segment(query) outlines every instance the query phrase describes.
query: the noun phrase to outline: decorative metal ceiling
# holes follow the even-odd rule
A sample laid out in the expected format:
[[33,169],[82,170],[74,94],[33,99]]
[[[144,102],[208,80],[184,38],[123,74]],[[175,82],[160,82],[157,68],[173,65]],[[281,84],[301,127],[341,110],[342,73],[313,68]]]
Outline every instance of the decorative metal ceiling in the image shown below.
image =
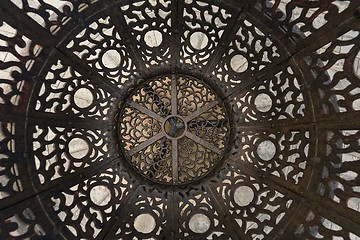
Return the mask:
[[255,1],[215,0],[0,0],[0,239],[360,239],[360,2],[356,0],[259,0]]

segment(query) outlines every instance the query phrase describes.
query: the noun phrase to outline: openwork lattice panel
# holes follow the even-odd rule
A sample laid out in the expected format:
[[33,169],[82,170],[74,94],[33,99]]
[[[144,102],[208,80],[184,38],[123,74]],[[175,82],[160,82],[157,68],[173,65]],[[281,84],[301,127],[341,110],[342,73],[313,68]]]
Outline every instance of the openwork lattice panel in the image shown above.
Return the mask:
[[359,172],[357,171],[360,159],[359,152],[360,148],[359,144],[360,136],[360,130],[356,129],[352,130],[335,129],[337,130],[330,130],[326,131],[327,138],[326,151],[324,159],[322,159],[324,166],[322,170],[322,180],[320,185],[319,194],[334,202],[359,213],[360,211],[360,195]]
[[121,8],[124,12],[124,17],[131,30],[131,35],[137,40],[136,47],[142,54],[142,58],[147,68],[162,65],[169,64],[172,57],[170,49],[171,43],[171,10],[173,3],[169,0],[158,0],[153,2],[141,1],[135,2],[122,6]]
[[354,231],[358,232],[357,229],[353,229],[346,227],[345,228],[340,225],[342,225],[340,221],[335,221],[328,219],[330,218],[325,217],[315,209],[311,209],[311,210],[307,212],[303,219],[302,224],[298,225],[294,235],[299,238],[314,239],[327,239],[325,238],[334,239],[360,239],[359,235],[352,232]]
[[219,84],[223,85],[227,88],[235,87],[237,85],[246,83],[250,77],[254,75],[268,65],[279,59],[280,56],[286,55],[282,46],[275,42],[260,29],[252,24],[246,17],[243,21],[234,38],[231,42],[227,50],[223,55],[220,60],[213,73],[221,82]]
[[183,31],[181,39],[181,58],[180,62],[195,66],[200,68],[207,64],[212,53],[213,54],[232,16],[231,11],[223,8],[223,6],[212,5],[211,2],[207,2],[192,0],[187,0],[185,3],[183,13]]
[[143,175],[155,181],[163,183],[182,184],[191,182],[200,179],[210,172],[221,161],[226,149],[230,132],[227,111],[224,105],[214,91],[199,80],[189,76],[177,75],[173,74],[161,76],[144,83],[132,93],[121,112],[119,120],[119,132],[121,147],[130,164]]
[[51,2],[38,0],[11,0],[14,4],[27,13],[28,16],[35,21],[39,23],[38,24],[52,33],[55,34],[62,30],[62,33],[66,32],[65,28],[69,25],[73,27],[76,26],[83,17],[84,12],[92,12],[98,10],[97,7],[105,7],[97,2],[101,2],[102,1],[94,0],[83,0],[79,1],[71,0],[52,0]]
[[355,43],[358,43],[360,38],[360,28],[357,27],[350,30],[348,29],[339,35],[333,36],[332,42],[328,42],[316,50],[316,52],[305,56],[304,60],[311,69],[314,79],[313,85],[318,88],[318,93],[320,96],[322,109],[321,113],[321,117],[326,118],[334,118],[338,115],[336,113],[350,114],[359,111],[360,109],[359,89],[357,85],[360,76],[359,63],[359,55],[360,47]]
[[119,217],[118,221],[114,226],[112,230],[115,232],[115,237],[121,239],[144,239],[156,236],[160,239],[170,237],[166,234],[169,234],[171,219],[172,218],[169,207],[169,196],[167,191],[163,191],[145,186],[140,186],[134,194],[131,200],[133,207],[131,208],[125,209],[120,213],[128,217],[124,218]]
[[21,99],[25,94],[23,93],[29,91],[28,85],[33,75],[29,72],[41,50],[41,47],[25,36],[15,28],[0,18],[1,23],[0,26],[0,97],[0,104],[9,108],[13,106],[18,106],[22,101],[25,103],[26,99]]
[[331,28],[331,17],[337,16],[347,10],[352,9],[356,4],[352,1],[331,0],[319,1],[292,1],[270,0],[260,1],[255,5],[257,9],[263,13],[269,20],[274,22],[286,23],[285,31],[288,33],[290,41],[296,42],[304,36],[308,37],[313,34],[321,31],[322,28],[327,29]]
[[297,203],[293,203],[298,198],[294,194],[290,194],[286,191],[282,192],[282,189],[276,190],[276,187],[268,185],[262,182],[261,178],[249,176],[248,171],[246,175],[234,165],[232,166],[224,178],[223,182],[216,187],[216,193],[222,196],[221,202],[222,201],[230,213],[230,217],[235,220],[239,227],[240,236],[246,239],[262,239],[276,235],[278,232],[273,230],[285,224],[291,217],[288,213],[292,211],[296,208]]
[[32,135],[33,139],[32,145],[33,143],[34,158],[33,167],[35,171],[37,180],[40,184],[44,184],[69,174],[89,167],[94,164],[105,160],[115,156],[114,155],[108,141],[108,130],[90,130],[56,127],[46,127],[36,126]]
[[42,213],[39,207],[39,205],[29,201],[29,202],[17,207],[16,209],[13,207],[8,209],[8,211],[2,211],[1,217],[2,227],[1,236],[5,238],[25,239],[34,238],[39,238],[49,234],[51,230],[47,228],[46,224],[41,223]]
[[0,191],[0,199],[10,198],[12,195],[23,191],[23,184],[19,172],[19,164],[15,161],[16,157],[16,151],[15,147],[16,141],[15,137],[16,125],[11,122],[0,122],[0,145],[1,149],[0,158],[0,179],[2,187]]
[[118,30],[114,25],[114,22],[119,21],[114,17],[105,16],[107,17],[101,17],[95,21],[90,23],[85,29],[83,28],[76,32],[76,36],[66,41],[63,47],[72,52],[80,58],[84,60],[87,64],[93,68],[102,76],[107,77],[104,81],[115,85],[120,89],[126,88],[125,86],[129,85],[132,78],[136,73],[136,67],[133,59],[130,58],[123,39]]
[[50,70],[47,73],[43,82],[35,87],[37,97],[35,110],[41,112],[57,114],[62,115],[66,115],[79,118],[90,118],[102,120],[108,120],[113,115],[115,102],[115,98],[108,92],[91,83],[91,81],[86,78],[81,74],[77,72],[70,66],[59,60],[57,62],[50,66]]
[[[111,168],[105,169],[100,173],[93,176],[77,184],[66,190],[51,197],[51,206],[58,218],[58,223],[67,222],[71,219],[71,223],[67,224],[66,226],[71,233],[78,238],[90,238],[97,237],[101,231],[106,225],[110,224],[112,213],[116,211],[128,195],[132,188],[129,177],[123,175],[116,166],[112,166]],[[81,226],[89,226],[85,228]]]
[[238,113],[235,120],[239,123],[247,123],[255,121],[260,122],[266,122],[277,121],[287,119],[295,119],[299,121],[306,117],[310,117],[311,114],[307,108],[308,104],[307,94],[302,87],[304,84],[303,80],[296,75],[292,67],[288,66],[271,77],[251,88],[251,90],[244,94],[236,94],[233,99],[232,103],[234,112]]
[[179,191],[177,198],[178,200],[176,207],[178,209],[176,213],[181,217],[176,224],[180,227],[175,237],[179,239],[184,239],[193,237],[199,239],[205,239],[209,238],[218,239],[229,239],[234,233],[229,229],[227,232],[229,226],[225,221],[220,221],[224,216],[215,206],[215,200],[211,198],[209,192],[203,188],[195,189],[187,193]]
[[198,0],[79,0],[14,0],[0,2],[0,239],[246,239],[360,239],[359,131],[360,35],[360,2],[353,0],[326,0],[322,1],[274,0],[241,1],[227,0],[206,1]]
[[238,136],[235,140],[235,150],[233,154],[238,161],[243,161],[250,165],[260,169],[265,173],[271,174],[280,178],[293,184],[299,184],[299,182],[304,175],[307,165],[307,159],[309,155],[309,148],[313,148],[310,144],[310,131],[306,130],[302,130],[300,131],[288,131],[284,132],[270,131],[255,132],[251,131],[242,131],[238,133]]

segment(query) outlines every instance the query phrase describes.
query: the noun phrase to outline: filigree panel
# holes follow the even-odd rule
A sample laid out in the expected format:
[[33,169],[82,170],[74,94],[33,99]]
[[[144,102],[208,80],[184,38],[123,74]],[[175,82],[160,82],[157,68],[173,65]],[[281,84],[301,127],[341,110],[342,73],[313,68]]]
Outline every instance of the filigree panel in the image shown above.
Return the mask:
[[235,148],[232,154],[240,161],[244,161],[260,169],[265,173],[269,173],[293,184],[299,184],[307,168],[307,161],[309,154],[310,135],[310,131],[306,130],[278,132],[269,130],[257,132],[249,130],[250,131],[239,131],[236,136],[235,141]]
[[119,89],[113,89],[119,91],[122,89],[127,90],[128,86],[135,83],[129,81],[134,79],[134,75],[138,75],[134,61],[130,57],[128,51],[125,46],[122,38],[114,24],[115,19],[113,19],[108,16],[99,17],[96,21],[91,22],[89,25],[74,32],[75,33],[75,37],[68,40],[64,43],[64,48],[75,53],[78,57],[82,59],[102,76],[106,77],[106,80],[118,87]]
[[109,139],[109,134],[107,130],[88,130],[71,128],[55,127],[47,127],[38,125],[34,127],[34,131],[32,135],[33,139],[34,162],[33,168],[36,173],[35,175],[40,184],[45,184],[60,178],[64,176],[87,168],[94,164],[105,160],[114,155],[113,151],[109,151],[113,148]]
[[123,147],[125,151],[129,151],[138,146],[142,143],[148,140],[153,137],[161,131],[161,127],[160,123],[152,118],[136,109],[131,107],[124,108],[123,114],[126,116],[122,118],[122,120],[119,133],[122,139]]
[[[71,20],[73,24],[78,22],[82,12],[98,1],[99,0],[53,0],[49,1],[39,0],[10,0],[14,3],[21,9],[26,12],[29,17],[30,17],[40,25],[45,28],[50,32],[56,34],[63,26]],[[97,8],[93,8],[93,10]]]
[[36,58],[40,53],[42,48],[24,35],[1,19],[0,16],[0,106],[14,107],[19,106],[24,96],[24,91],[28,91],[30,81],[33,75],[29,73],[36,60]]
[[330,19],[337,17],[347,9],[349,8],[353,8],[355,4],[351,1],[331,0],[317,1],[305,0],[307,1],[275,0],[267,0],[258,2],[255,7],[264,14],[270,21],[277,22],[277,24],[284,23],[284,29],[289,37],[294,42],[296,42],[304,36],[308,37],[313,34],[320,31],[323,28],[330,28]]
[[252,75],[256,74],[261,70],[278,59],[285,54],[283,47],[279,44],[274,42],[267,34],[253,24],[250,19],[246,18],[242,23],[234,38],[216,66],[213,72],[220,82],[219,84],[224,86],[226,88],[232,88],[242,83]]
[[230,11],[226,9],[211,2],[207,2],[194,0],[185,0],[184,12],[183,13],[184,21],[183,26],[184,24],[183,34],[181,38],[181,43],[180,62],[195,66],[199,68],[204,67],[208,62],[210,57],[214,52],[223,34],[226,27],[230,20],[232,15]]
[[344,207],[351,209],[360,214],[360,192],[359,173],[358,169],[360,160],[360,130],[355,129],[353,130],[330,130],[326,131],[327,139],[325,156],[321,160],[325,166],[322,169],[322,180],[320,185],[319,194]]
[[157,114],[163,117],[165,117],[169,115],[172,109],[171,102],[171,83],[172,79],[168,76],[161,76],[149,82],[143,84],[141,88],[137,90],[129,100],[139,104],[144,107]]
[[158,182],[166,184],[173,182],[172,169],[171,153],[172,151],[171,146],[171,140],[163,138],[134,154],[130,156],[130,160],[131,164],[145,176],[149,178],[153,179]]
[[0,200],[10,197],[15,194],[23,191],[23,184],[18,167],[17,158],[15,151],[16,151],[15,145],[16,145],[15,135],[16,127],[15,123],[9,122],[0,122],[0,175],[0,181],[1,185],[0,192]]
[[358,86],[360,79],[360,68],[359,64],[360,54],[360,46],[357,44],[360,38],[360,28],[359,27],[349,30],[339,35],[336,35],[332,42],[329,42],[311,54],[307,54],[303,59],[311,69],[313,79],[312,86],[316,88],[319,95],[321,107],[320,117],[325,119],[336,118],[338,113],[341,114],[357,112],[360,110],[360,90]]
[[[212,170],[216,166],[219,164],[219,160],[222,156],[214,151],[207,148],[195,141],[189,138],[185,137],[178,141],[178,160],[179,172],[178,170],[179,178],[179,182],[182,183],[190,182],[194,180],[198,179]],[[224,146],[221,150],[219,151],[224,151]]]
[[109,120],[114,113],[115,98],[108,92],[91,83],[92,82],[76,71],[73,67],[58,60],[57,62],[50,66],[43,82],[40,86],[36,88],[35,93],[37,97],[35,111],[67,115],[72,117],[87,118],[91,118],[101,120]]
[[287,214],[294,204],[294,196],[292,196],[287,192],[283,192],[265,184],[256,176],[250,176],[246,174],[233,163],[232,166],[222,182],[216,187],[217,193],[221,198],[230,213],[231,217],[235,219],[243,236],[247,239],[265,239],[276,233],[272,232],[279,226],[285,224],[290,217]]
[[212,144],[221,150],[225,149],[228,145],[227,139],[230,133],[229,127],[229,123],[227,117],[227,115],[224,110],[226,108],[222,105],[218,105],[203,113],[189,122],[188,127],[190,132],[204,140]]
[[216,205],[211,199],[208,192],[203,188],[199,189],[191,189],[187,192],[180,191],[176,193],[179,200],[176,207],[177,208],[176,213],[180,214],[177,220],[177,224],[179,227],[176,237],[178,239],[187,239],[191,238],[198,239],[230,239],[230,232],[226,228],[224,221],[220,221],[223,217],[223,213],[219,212],[214,206]]
[[[132,200],[129,202],[132,207],[124,210],[119,217],[116,232],[114,235],[117,239],[166,239],[170,237],[169,232],[169,227],[171,215],[169,212],[169,193],[153,187],[141,185],[138,190],[133,196]],[[121,216],[127,216],[125,218]]]
[[51,198],[51,206],[58,218],[56,221],[60,223],[66,223],[66,227],[78,238],[92,239],[97,237],[101,230],[109,224],[114,211],[115,213],[120,205],[126,204],[123,201],[128,195],[132,188],[131,181],[127,176],[114,166],[107,169],[75,185],[70,188],[59,193],[54,194]]
[[13,207],[11,210],[13,211],[2,212],[0,216],[0,222],[1,220],[0,229],[0,237],[3,239],[10,239],[8,238],[17,239],[21,239],[40,238],[50,233],[49,232],[46,225],[41,222],[43,218],[43,214],[40,210],[38,204],[31,202],[26,202],[22,205],[16,207],[16,211]]
[[130,28],[131,34],[136,38],[136,46],[142,54],[142,58],[147,68],[154,67],[159,67],[158,64],[164,65],[169,63],[172,56],[170,51],[171,39],[171,11],[172,1],[168,0],[156,0],[154,1],[137,1],[121,6],[121,10],[123,10],[126,22]]
[[236,112],[236,117],[235,121],[239,123],[248,123],[253,121],[262,122],[268,122],[277,120],[292,119],[299,121],[306,116],[310,116],[310,111],[306,108],[309,104],[306,91],[304,91],[302,87],[304,84],[303,80],[295,73],[291,66],[286,67],[286,68],[270,77],[265,77],[266,79],[262,82],[251,88],[251,90],[244,94],[236,94],[232,101],[232,107],[234,112]]
[[192,78],[184,76],[180,76],[177,81],[178,85],[177,89],[178,93],[177,98],[179,103],[178,106],[178,111],[180,115],[185,116],[189,115],[194,112],[212,102],[218,99],[214,91],[207,86],[203,83],[196,80]]
[[346,240],[344,239],[355,240],[360,239],[358,235],[354,234],[353,231],[343,227],[341,222],[332,220],[327,218],[323,216],[315,209],[310,209],[306,214],[301,220],[301,224],[299,224],[295,230],[295,237],[302,239],[333,239]]

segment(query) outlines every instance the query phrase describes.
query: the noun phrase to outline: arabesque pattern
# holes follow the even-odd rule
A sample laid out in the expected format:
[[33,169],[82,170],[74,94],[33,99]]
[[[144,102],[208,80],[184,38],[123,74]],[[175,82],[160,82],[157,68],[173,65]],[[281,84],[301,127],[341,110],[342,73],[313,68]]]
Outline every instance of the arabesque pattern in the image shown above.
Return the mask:
[[355,0],[67,0],[0,0],[0,239],[292,239],[360,239],[360,2]]

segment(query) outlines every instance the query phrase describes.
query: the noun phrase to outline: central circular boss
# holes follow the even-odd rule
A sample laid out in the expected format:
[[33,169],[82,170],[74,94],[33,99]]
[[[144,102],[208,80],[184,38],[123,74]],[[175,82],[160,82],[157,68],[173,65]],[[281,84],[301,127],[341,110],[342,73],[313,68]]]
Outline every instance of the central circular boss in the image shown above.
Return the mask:
[[223,102],[212,89],[201,80],[188,76],[187,75],[164,75],[154,78],[139,85],[130,95],[123,105],[118,118],[118,131],[120,147],[126,159],[133,168],[143,176],[152,181],[163,184],[182,185],[201,179],[214,170],[221,161],[227,149],[230,130],[228,115]]
[[187,128],[186,123],[182,117],[180,116],[173,116],[171,115],[166,118],[163,124],[163,130],[166,134],[167,137],[171,139],[184,137],[186,126]]

